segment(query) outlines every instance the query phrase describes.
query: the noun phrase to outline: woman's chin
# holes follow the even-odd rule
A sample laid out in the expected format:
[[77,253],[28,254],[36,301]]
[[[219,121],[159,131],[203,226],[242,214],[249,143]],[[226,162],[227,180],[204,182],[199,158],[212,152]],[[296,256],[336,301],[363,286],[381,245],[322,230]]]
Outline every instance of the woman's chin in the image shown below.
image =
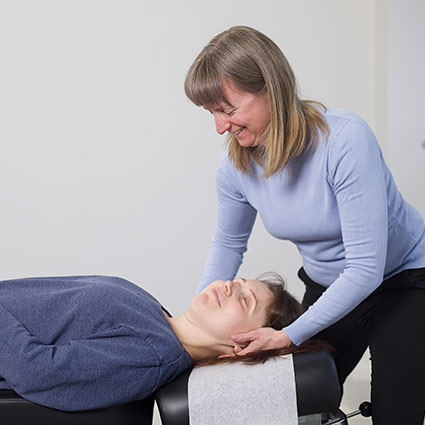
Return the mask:
[[243,139],[237,139],[238,142],[240,146],[248,148],[248,147],[252,147],[255,146],[255,140],[250,139],[246,139],[242,138]]
[[240,146],[247,148],[250,148],[259,146],[261,143],[262,142],[252,135],[248,136],[250,137],[246,136],[240,138],[236,137],[237,140]]

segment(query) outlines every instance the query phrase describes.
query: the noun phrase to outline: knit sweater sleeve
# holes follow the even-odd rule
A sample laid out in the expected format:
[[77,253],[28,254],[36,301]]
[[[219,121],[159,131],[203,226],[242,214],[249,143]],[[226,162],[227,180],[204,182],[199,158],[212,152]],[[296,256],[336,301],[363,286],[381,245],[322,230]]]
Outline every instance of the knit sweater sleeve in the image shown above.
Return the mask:
[[234,278],[243,260],[243,255],[247,249],[247,243],[255,221],[257,212],[249,203],[243,193],[239,179],[236,171],[225,154],[222,158],[217,169],[216,181],[218,208],[216,223],[215,233],[204,270],[198,286],[197,293],[203,289],[210,283],[216,280],[225,280]]
[[285,329],[291,340],[297,345],[308,339],[346,315],[379,286],[383,278],[387,246],[387,205],[386,184],[382,164],[382,154],[374,135],[366,123],[360,120],[349,120],[329,142],[327,165],[327,175],[328,183],[333,189],[337,202],[346,262],[344,270],[322,295],[304,314]]

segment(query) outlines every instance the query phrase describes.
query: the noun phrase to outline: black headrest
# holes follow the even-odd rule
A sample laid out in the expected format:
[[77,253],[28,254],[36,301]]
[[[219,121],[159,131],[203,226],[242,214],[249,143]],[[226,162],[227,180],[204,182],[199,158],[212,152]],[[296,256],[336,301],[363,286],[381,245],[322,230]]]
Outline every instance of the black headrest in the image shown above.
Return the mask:
[[[341,395],[341,390],[335,365],[332,357],[328,351],[318,351],[314,352],[293,354],[296,387],[298,416],[302,416],[328,412],[333,412],[337,410],[339,406]],[[173,381],[160,389],[155,396],[160,413],[163,425],[189,425],[188,394],[188,381],[191,371],[190,369],[181,374]]]

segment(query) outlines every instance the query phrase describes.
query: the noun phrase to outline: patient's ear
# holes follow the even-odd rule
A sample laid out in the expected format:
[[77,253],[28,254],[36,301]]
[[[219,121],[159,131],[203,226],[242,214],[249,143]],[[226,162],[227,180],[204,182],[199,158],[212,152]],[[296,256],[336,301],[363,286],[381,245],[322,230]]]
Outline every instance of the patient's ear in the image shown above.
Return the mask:
[[237,358],[239,352],[246,347],[239,344],[238,344],[231,340],[231,344],[227,343],[222,345],[221,348],[223,351],[227,351],[229,353],[225,353],[218,355],[217,359],[230,358]]
[[241,350],[241,348],[237,345],[231,345],[227,347],[231,349],[230,353],[224,354],[219,355],[218,357],[219,359],[226,358],[236,358],[237,356],[237,352]]
[[235,358],[238,356],[234,353],[230,354],[222,354],[218,356],[218,359],[227,358]]

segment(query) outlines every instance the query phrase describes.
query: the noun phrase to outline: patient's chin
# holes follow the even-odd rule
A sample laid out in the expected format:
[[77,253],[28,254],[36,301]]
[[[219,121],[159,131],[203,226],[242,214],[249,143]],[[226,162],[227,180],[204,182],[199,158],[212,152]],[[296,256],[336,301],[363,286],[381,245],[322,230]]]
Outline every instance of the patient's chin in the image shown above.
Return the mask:
[[197,295],[192,299],[192,303],[196,304],[200,304],[202,305],[208,302],[208,294],[204,293],[206,292],[201,292],[201,293]]
[[200,293],[194,297],[191,302],[191,307],[195,308],[199,307],[203,307],[208,301],[208,295],[205,293]]

